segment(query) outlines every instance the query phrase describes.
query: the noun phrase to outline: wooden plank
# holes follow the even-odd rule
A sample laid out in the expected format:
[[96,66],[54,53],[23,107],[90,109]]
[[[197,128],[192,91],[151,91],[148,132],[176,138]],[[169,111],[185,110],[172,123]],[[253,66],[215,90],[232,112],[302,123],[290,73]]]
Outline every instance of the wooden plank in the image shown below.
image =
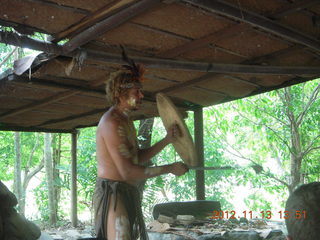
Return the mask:
[[41,79],[32,77],[31,81],[29,78],[24,76],[11,75],[7,77],[9,83],[12,82],[16,84],[31,86],[47,87],[62,90],[66,90],[77,91],[77,92],[86,94],[91,96],[104,97],[105,97],[105,92],[100,90],[92,89],[91,89],[87,87],[76,86],[62,83],[58,83],[45,80],[46,79]]
[[134,1],[135,0],[114,0],[105,6],[90,14],[88,13],[86,17],[77,24],[73,25],[69,28],[55,35],[52,41],[57,42],[65,38],[69,38],[73,36],[83,30],[95,24],[99,21],[106,18],[116,11],[117,10],[121,9]]
[[0,115],[0,119],[3,119],[20,114],[37,108],[42,107],[49,104],[62,100],[78,93],[78,91],[70,90],[72,91],[65,91],[61,93],[59,93],[53,96],[36,102],[30,105],[29,104],[25,106],[20,107],[20,108],[9,111]]
[[4,125],[4,123],[1,123],[0,130],[1,131],[11,131],[28,132],[40,132],[57,133],[72,133],[76,130],[72,129],[58,129],[46,128],[32,127],[34,126],[26,127],[14,126],[8,125]]
[[34,39],[31,38],[27,36],[19,35],[13,32],[1,31],[0,32],[0,42],[16,46],[23,48],[27,48],[35,50],[42,51],[48,53],[60,55],[62,53],[62,49],[63,48],[58,45],[47,42]]
[[20,33],[31,35],[32,35],[36,32],[47,34],[51,34],[49,32],[45,31],[45,30],[30,26],[27,25],[14,22],[1,19],[0,20],[0,25],[2,26],[11,27],[13,28]]
[[118,12],[110,17],[99,22],[88,28],[77,35],[69,41],[63,45],[63,49],[65,53],[70,52],[96,38],[103,34],[120,25],[132,18],[155,6],[161,2],[160,0],[142,0]]
[[[310,75],[319,73],[320,67],[298,66],[264,66],[256,65],[234,64],[223,64],[213,63],[197,62],[176,60],[159,58],[151,57],[147,57],[135,56],[131,55],[130,57],[137,62],[145,64],[148,68],[165,69],[171,69],[189,71],[205,72],[216,73],[236,73],[259,74],[284,75],[301,75],[305,74]],[[123,64],[122,58],[120,54],[103,53],[94,51],[88,51],[87,54],[88,59],[94,59],[97,61],[112,63],[117,64]]]
[[319,0],[298,0],[300,1],[295,1],[295,2],[290,4],[288,3],[286,4],[284,8],[282,8],[275,13],[270,16],[270,18],[274,19],[278,19],[283,18],[283,17],[293,13],[313,6],[320,3]]
[[202,8],[208,11],[228,17],[230,17],[238,21],[247,23],[259,28],[263,30],[276,35],[291,42],[301,44],[305,46],[318,52],[320,51],[320,42],[317,40],[305,34],[284,26],[273,21],[263,16],[247,11],[243,9],[240,10],[237,6],[232,5],[221,0],[217,1],[205,0],[183,0],[183,2],[190,4],[194,6]]
[[[151,57],[131,56],[132,59],[139,63],[145,64],[148,68],[165,69],[171,69],[189,71],[216,73],[236,73],[259,74],[284,75],[307,75],[318,74],[320,70],[320,67],[296,66],[264,66],[256,65],[234,64],[223,64],[187,61],[183,61]],[[4,42],[19,46],[23,45],[26,47],[24,43],[22,45],[21,41],[25,40],[30,44],[32,49],[38,50],[41,49],[53,53],[57,53],[61,50],[58,45],[52,44],[47,45],[42,42],[28,38],[20,37],[17,34],[11,33],[9,39],[3,39],[6,33],[0,31],[0,42]],[[90,50],[82,50],[87,55],[87,59],[109,63],[120,64],[124,64],[121,54],[106,53]],[[66,56],[73,57],[78,55],[81,50],[68,53],[62,54]]]
[[[204,155],[203,124],[203,108],[201,107],[197,107],[194,111],[194,117],[195,145],[197,153],[197,157],[198,161],[197,167],[204,167]],[[196,199],[199,200],[205,200],[205,175],[204,170],[196,170]]]
[[65,10],[70,12],[74,12],[86,15],[90,13],[91,12],[85,9],[82,9],[75,7],[59,4],[58,4],[55,2],[47,0],[24,0],[27,1],[40,4],[57,8]]
[[53,120],[49,120],[38,125],[38,127],[40,127],[53,124],[64,122],[70,121],[76,119],[78,119],[93,115],[95,114],[104,112],[108,110],[109,109],[104,108],[102,109],[95,109],[95,110],[80,114],[70,116],[65,118]]
[[193,50],[194,50],[210,43],[216,43],[216,42],[234,35],[240,33],[238,32],[244,31],[250,28],[250,26],[243,24],[237,24],[230,27],[227,27],[220,30],[216,32],[210,34],[202,38],[197,39],[176,47],[172,49],[170,49],[159,54],[157,56],[161,57],[172,58],[176,57],[188,51]]

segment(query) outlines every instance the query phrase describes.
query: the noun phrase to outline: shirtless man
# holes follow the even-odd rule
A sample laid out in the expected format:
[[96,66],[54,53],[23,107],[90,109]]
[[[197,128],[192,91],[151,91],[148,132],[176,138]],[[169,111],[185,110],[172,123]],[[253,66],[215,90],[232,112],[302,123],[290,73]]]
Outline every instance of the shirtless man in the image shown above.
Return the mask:
[[140,237],[141,240],[148,239],[141,210],[140,196],[136,184],[140,180],[158,176],[164,174],[171,173],[177,176],[183,175],[188,169],[186,165],[180,162],[162,166],[152,167],[147,167],[141,166],[141,163],[148,161],[163,149],[164,147],[173,142],[180,132],[177,126],[172,126],[167,133],[166,137],[148,149],[139,149],[138,147],[135,129],[133,123],[128,116],[129,112],[139,109],[143,95],[141,91],[142,68],[138,65],[137,71],[132,70],[128,72],[122,71],[113,74],[108,81],[106,87],[107,96],[113,105],[102,117],[98,125],[96,136],[98,178],[94,198],[96,229],[98,239],[119,240],[132,240]]

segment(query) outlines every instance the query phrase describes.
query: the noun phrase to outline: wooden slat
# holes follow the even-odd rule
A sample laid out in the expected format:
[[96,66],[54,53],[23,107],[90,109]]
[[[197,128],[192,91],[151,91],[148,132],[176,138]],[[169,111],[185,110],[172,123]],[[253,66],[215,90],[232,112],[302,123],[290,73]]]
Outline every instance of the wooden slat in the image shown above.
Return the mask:
[[[233,64],[223,64],[199,62],[186,61],[182,61],[167,59],[151,57],[131,56],[136,62],[146,64],[148,68],[165,69],[171,69],[189,71],[224,73],[237,73],[260,74],[289,75],[318,74],[320,70],[320,67],[296,66],[263,66],[255,65]],[[24,45],[19,40],[25,40],[33,46],[35,50],[47,48],[48,51],[55,52],[61,51],[58,45],[52,44],[47,45],[39,41],[35,41],[29,38],[21,37],[12,33],[11,35],[18,38],[10,37],[10,39],[1,39],[6,33],[0,31],[0,42],[6,42],[17,46]],[[86,54],[87,59],[92,60],[110,63],[120,64],[124,64],[121,54],[104,53],[96,51],[83,50]],[[78,56],[79,52],[73,51],[75,52],[63,54],[72,57]]]
[[250,26],[243,24],[238,24],[231,26],[210,34],[202,38],[191,41],[184,44],[168,50],[156,55],[160,57],[171,58],[178,56],[188,51],[193,50],[194,50],[210,43],[214,43],[222,39],[227,38],[247,29],[251,27]]
[[65,53],[70,52],[94,39],[129,20],[130,19],[155,6],[161,2],[160,0],[142,0],[120,11],[108,18],[97,23],[83,31],[77,35],[69,41],[62,46]]
[[35,127],[29,126],[31,127],[25,127],[15,126],[7,125],[3,126],[3,123],[0,127],[0,131],[11,131],[28,132],[43,132],[60,133],[72,133],[76,131],[73,129],[61,129],[43,128]]
[[135,0],[116,0],[111,2],[105,6],[90,14],[78,23],[63,31],[55,35],[52,41],[57,42],[65,38],[69,38],[74,35],[87,28],[95,24],[99,21],[106,18],[116,10],[120,9],[126,6],[127,6]]
[[60,119],[50,120],[44,122],[38,125],[37,127],[42,127],[48,125],[50,125],[58,123],[67,122],[73,120],[82,118],[93,115],[98,113],[102,113],[108,110],[109,109],[104,108],[102,109],[96,109],[85,113],[74,115]]
[[183,0],[183,2],[205,9],[208,11],[228,17],[230,17],[238,21],[247,23],[259,28],[263,30],[276,35],[282,38],[295,43],[301,44],[310,48],[318,52],[320,51],[320,42],[317,40],[305,34],[284,26],[273,21],[263,16],[241,9],[236,6],[230,4],[220,0],[215,1],[207,0]]
[[42,107],[49,104],[62,100],[78,93],[78,91],[70,90],[72,91],[67,91],[60,93],[57,94],[53,96],[40,101],[38,101],[30,105],[28,105],[21,107],[17,109],[12,110],[0,115],[0,119],[3,119],[20,114],[37,108]]
[[293,13],[313,6],[320,3],[319,0],[300,0],[295,2],[291,4],[286,4],[284,8],[281,9],[275,13],[270,16],[270,18],[274,19],[278,19],[283,18],[283,17]]
[[47,0],[24,0],[27,1],[40,4],[65,10],[67,11],[74,12],[86,15],[90,13],[91,12],[85,9],[82,9],[70,6],[60,4],[56,4],[58,3]]

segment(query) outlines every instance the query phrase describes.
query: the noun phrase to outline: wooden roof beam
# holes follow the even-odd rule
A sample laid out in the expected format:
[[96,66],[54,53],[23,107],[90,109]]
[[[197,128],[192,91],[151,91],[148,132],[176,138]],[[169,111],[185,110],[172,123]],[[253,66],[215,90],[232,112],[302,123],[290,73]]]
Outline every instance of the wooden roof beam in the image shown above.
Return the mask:
[[274,19],[278,19],[283,18],[283,17],[296,12],[313,6],[320,3],[319,0],[300,0],[295,2],[291,4],[286,4],[286,6],[270,16],[270,18]]
[[113,0],[106,5],[94,12],[90,14],[89,14],[78,23],[74,25],[71,26],[63,31],[56,34],[55,35],[51,40],[55,42],[57,42],[61,40],[66,38],[70,38],[75,35],[79,33],[87,28],[92,26],[98,22],[110,16],[120,9],[127,6],[132,3],[133,0]]
[[157,56],[161,57],[172,58],[176,57],[186,52],[202,47],[211,43],[215,43],[222,39],[227,38],[236,34],[239,32],[244,31],[250,27],[249,25],[241,24],[236,24],[232,26],[224,28],[216,32],[210,34],[201,38],[190,41],[186,43],[165,51],[157,55]]
[[107,110],[107,108],[102,108],[104,109],[96,109],[85,113],[74,115],[59,119],[49,120],[37,125],[37,127],[42,127],[47,125],[51,125],[53,124],[65,122],[86,117],[100,113],[106,112]]
[[210,0],[182,0],[184,2],[217,14],[232,18],[238,21],[247,23],[262,30],[273,34],[286,40],[306,46],[320,53],[320,42],[317,40],[305,34],[284,26],[270,19],[265,17],[248,11],[243,9],[239,9],[238,7],[225,2],[221,0],[212,1]]
[[4,123],[1,123],[0,130],[1,131],[11,131],[28,132],[42,132],[59,133],[74,133],[77,131],[74,129],[58,129],[46,128],[32,127],[34,126],[27,127],[23,127],[11,125],[4,125]]
[[[305,75],[318,74],[320,71],[320,67],[306,66],[266,66],[242,64],[224,64],[201,62],[196,62],[150,57],[133,56],[129,56],[137,62],[145,64],[149,68],[178,70],[215,73],[236,73],[259,74],[286,75]],[[60,53],[61,49],[58,45],[46,43],[20,36],[11,32],[12,37],[6,39],[6,33],[0,31],[0,42],[7,43],[18,46],[30,47],[37,50]],[[106,53],[97,51],[83,49],[83,50],[76,51],[69,53],[62,53],[63,56],[75,57],[82,51],[86,57],[86,59],[110,63],[123,64],[123,62],[121,54]]]
[[[160,90],[160,92],[171,92],[173,91],[180,90],[185,87],[188,87],[196,85],[196,84],[206,80],[213,79],[216,77],[221,76],[221,74],[212,73],[208,73],[200,77],[178,84],[172,86],[164,89]],[[252,64],[257,62],[260,63],[271,58],[298,49],[297,45],[296,45],[283,49],[282,49],[267,55],[256,57],[243,61],[242,64]]]
[[54,96],[52,96],[39,101],[37,101],[30,105],[30,104],[14,109],[0,115],[0,119],[4,119],[10,117],[20,114],[24,113],[25,112],[30,111],[37,108],[42,107],[47,105],[64,99],[74,95],[78,93],[78,91],[70,90],[53,95]]
[[96,38],[116,27],[147,10],[155,6],[161,2],[161,0],[141,0],[130,6],[121,10],[121,11],[97,23],[83,31],[74,37],[69,41],[63,45],[63,51],[66,53],[70,52]]
[[47,0],[25,0],[27,1],[35,3],[44,5],[61,9],[66,11],[78,13],[86,15],[90,13],[90,11],[88,10],[79,8],[66,5]]
[[6,79],[0,79],[1,82],[6,81],[6,83],[9,83],[20,84],[28,87],[33,86],[48,87],[57,89],[61,90],[65,90],[76,91],[80,93],[97,96],[98,97],[105,97],[105,92],[103,91],[98,90],[94,89],[91,89],[87,86],[84,87],[71,85],[69,84],[52,82],[45,79],[41,79],[32,77],[31,80],[28,77],[24,76],[20,76],[13,74],[8,76],[7,75]]

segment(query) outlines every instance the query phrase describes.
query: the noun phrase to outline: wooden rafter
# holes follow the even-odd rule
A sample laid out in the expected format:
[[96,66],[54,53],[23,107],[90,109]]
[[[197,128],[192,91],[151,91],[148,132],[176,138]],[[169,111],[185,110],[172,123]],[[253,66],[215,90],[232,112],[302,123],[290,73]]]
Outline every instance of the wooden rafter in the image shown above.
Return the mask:
[[161,2],[161,0],[141,0],[132,5],[101,21],[88,28],[80,33],[74,37],[69,41],[63,45],[63,51],[66,53],[70,52],[96,38],[107,32],[112,29],[122,24],[132,18],[151,8],[155,6]]
[[37,125],[37,127],[42,127],[48,125],[70,121],[77,119],[78,119],[90,116],[96,114],[101,113],[107,111],[107,108],[102,108],[104,109],[95,109],[95,110],[80,114],[74,115],[59,119],[51,120],[49,120]]
[[0,26],[10,27],[13,28],[20,33],[32,35],[33,34],[36,32],[47,34],[49,34],[48,32],[42,29],[41,29],[34,27],[29,26],[24,24],[16,23],[14,22],[1,19],[0,20]]
[[[158,92],[166,92],[166,93],[175,91],[180,90],[186,87],[194,86],[199,83],[210,79],[212,81],[217,77],[221,77],[221,74],[209,73],[200,77],[178,84],[175,85],[161,90]],[[274,52],[263,56],[255,57],[244,61],[241,63],[246,64],[261,63],[264,61],[269,59],[294,50],[298,49],[298,48],[295,44],[294,46]],[[251,82],[248,81],[249,85]]]
[[28,104],[19,108],[12,110],[9,111],[0,115],[0,119],[3,119],[17,115],[37,108],[42,107],[47,105],[64,99],[74,95],[78,93],[78,91],[71,90],[67,90],[67,91],[62,92],[54,95],[52,96],[39,101],[37,101],[30,105],[31,104]]
[[31,80],[27,77],[24,76],[10,75],[5,78],[6,79],[1,79],[1,83],[2,82],[6,81],[7,83],[11,83],[23,85],[28,86],[33,86],[55,88],[55,89],[64,90],[77,91],[77,92],[93,96],[100,97],[105,97],[105,92],[100,90],[92,89],[91,89],[87,87],[76,86],[68,84],[62,83],[58,83],[46,80],[47,79],[41,79],[33,77],[32,78]]
[[300,1],[295,1],[294,3],[286,5],[286,6],[270,16],[270,18],[274,19],[278,19],[283,18],[283,17],[296,12],[313,6],[320,3],[319,0],[298,0]]
[[[245,98],[264,93],[279,89],[291,86],[297,84],[303,83],[320,77],[320,75],[314,75],[314,76],[306,78],[298,77],[296,77],[287,81],[286,81],[283,83],[274,87],[264,87],[256,90],[245,96],[244,96]],[[220,104],[223,103],[239,99],[236,97],[227,97],[220,102]]]
[[0,131],[12,131],[29,132],[43,132],[60,133],[72,133],[76,131],[75,129],[59,129],[45,128],[33,127],[31,126],[27,127],[23,127],[11,125],[4,125],[3,123],[0,127]]
[[26,0],[26,1],[35,3],[49,6],[65,10],[66,11],[74,12],[86,15],[90,13],[91,12],[85,9],[74,7],[62,4],[59,4],[55,2],[47,0]]
[[106,18],[117,11],[117,10],[122,9],[127,6],[133,2],[133,0],[114,0],[109,3],[105,6],[90,14],[88,13],[86,17],[83,19],[77,24],[72,26],[61,32],[56,34],[52,40],[52,41],[57,42],[65,38],[69,38],[73,36],[81,31],[86,29],[87,28],[92,26],[98,22]]
[[194,50],[210,43],[214,44],[220,40],[227,38],[236,34],[249,28],[249,26],[244,24],[234,24],[236,25],[226,27],[219,31],[213,33],[206,36],[186,43],[178,46],[174,48],[167,50],[163,52],[158,55],[160,57],[173,58],[178,56],[184,53],[189,51]]
[[239,9],[238,7],[225,2],[220,0],[213,1],[209,0],[183,0],[183,2],[190,4],[194,6],[202,8],[208,11],[228,17],[230,17],[238,21],[247,23],[255,27],[257,27],[263,30],[294,43],[302,44],[303,45],[320,53],[320,42],[317,40],[305,34],[284,26],[272,20],[265,17],[248,11],[243,9]]
[[[318,74],[320,70],[320,67],[304,66],[265,66],[241,64],[222,64],[203,62],[197,62],[177,60],[159,58],[151,57],[131,56],[131,58],[140,63],[146,64],[149,68],[178,70],[217,73],[236,73],[259,74],[286,75],[307,75]],[[14,33],[10,33],[10,38],[5,39],[6,33],[0,31],[0,42],[3,42],[18,46],[28,46],[32,49],[52,52],[61,53],[61,49],[58,45],[45,43],[22,36],[16,35]],[[67,53],[62,53],[63,56],[76,57],[83,52],[87,59],[92,60],[110,63],[123,64],[123,62],[121,54],[105,53],[97,51],[82,49],[84,50]],[[26,40],[27,44],[23,41]]]

